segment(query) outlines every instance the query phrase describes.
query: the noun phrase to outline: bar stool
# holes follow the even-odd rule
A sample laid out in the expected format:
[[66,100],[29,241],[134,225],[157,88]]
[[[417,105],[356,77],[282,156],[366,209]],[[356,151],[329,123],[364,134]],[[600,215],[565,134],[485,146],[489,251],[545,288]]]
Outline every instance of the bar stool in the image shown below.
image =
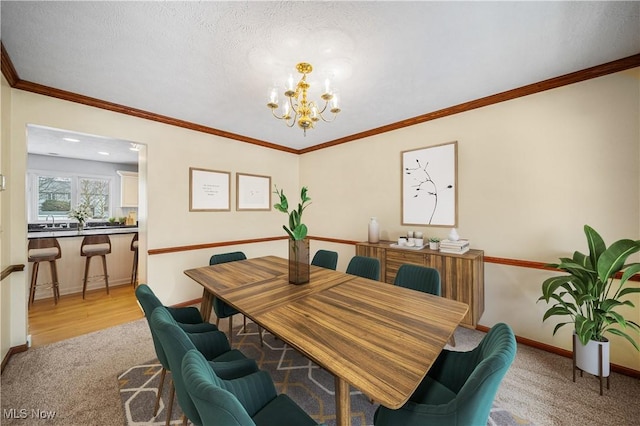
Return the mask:
[[104,276],[106,286],[107,294],[109,294],[108,272],[107,273],[106,255],[111,253],[111,243],[108,235],[91,235],[84,237],[81,246],[81,256],[85,256],[86,258],[83,286],[83,300],[85,297],[86,289],[91,258],[95,256],[101,256],[102,260]]
[[29,240],[28,247],[28,261],[34,263],[32,272],[30,288],[29,305],[34,302],[38,271],[40,262],[48,261],[50,265],[54,303],[57,304],[59,297],[59,287],[56,260],[61,258],[61,248],[56,238],[39,238]]
[[134,252],[133,261],[132,271],[131,276],[131,283],[135,288],[137,283],[138,261],[138,233],[136,232],[131,242],[130,250]]

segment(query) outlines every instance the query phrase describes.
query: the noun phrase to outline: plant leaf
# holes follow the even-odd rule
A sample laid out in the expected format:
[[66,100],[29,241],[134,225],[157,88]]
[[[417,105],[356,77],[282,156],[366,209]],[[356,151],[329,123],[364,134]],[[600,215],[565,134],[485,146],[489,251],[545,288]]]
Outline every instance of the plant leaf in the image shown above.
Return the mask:
[[609,333],[623,337],[629,341],[634,347],[636,350],[640,351],[640,347],[637,342],[633,339],[626,333],[620,330],[615,328],[608,329]]
[[627,239],[623,239],[615,242],[607,249],[603,252],[598,260],[597,267],[599,279],[605,282],[615,274],[615,273],[621,270],[627,258],[632,254],[640,251],[640,242]]
[[584,231],[586,236],[589,249],[589,255],[592,267],[596,266],[601,255],[606,249],[606,245],[600,235],[592,228],[588,225],[584,225]]
[[306,225],[302,224],[298,225],[293,231],[293,236],[295,240],[303,240],[307,235],[308,230],[307,229]]

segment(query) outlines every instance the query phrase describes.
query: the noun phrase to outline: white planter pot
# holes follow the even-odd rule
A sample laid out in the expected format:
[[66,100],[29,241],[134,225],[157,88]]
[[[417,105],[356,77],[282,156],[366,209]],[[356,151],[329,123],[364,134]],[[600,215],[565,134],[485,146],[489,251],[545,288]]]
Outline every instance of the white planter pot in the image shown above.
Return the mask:
[[[583,371],[596,376],[608,377],[610,373],[610,360],[609,356],[610,348],[610,343],[608,340],[603,342],[593,341],[589,341],[586,346],[582,344],[576,334],[574,332],[574,354],[576,362],[576,366]],[[602,348],[602,355],[600,355],[600,347]],[[602,369],[600,369],[600,362],[602,363]],[[603,358],[600,360],[600,356]]]

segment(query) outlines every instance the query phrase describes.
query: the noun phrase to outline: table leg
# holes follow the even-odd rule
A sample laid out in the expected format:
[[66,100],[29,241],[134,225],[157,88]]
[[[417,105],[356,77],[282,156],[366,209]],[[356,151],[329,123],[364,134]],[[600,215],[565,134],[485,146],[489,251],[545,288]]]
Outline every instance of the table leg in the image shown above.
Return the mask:
[[351,422],[350,415],[350,395],[349,384],[342,379],[336,376],[335,379],[335,387],[336,409],[336,426],[349,426]]
[[201,302],[200,312],[205,322],[209,322],[213,303],[213,298],[214,298],[213,294],[204,289]]

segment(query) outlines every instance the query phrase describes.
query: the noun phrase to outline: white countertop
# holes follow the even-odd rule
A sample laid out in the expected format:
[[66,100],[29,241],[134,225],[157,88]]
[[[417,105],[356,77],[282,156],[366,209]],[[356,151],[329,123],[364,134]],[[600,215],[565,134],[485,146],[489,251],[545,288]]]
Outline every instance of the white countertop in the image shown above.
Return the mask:
[[60,228],[50,231],[28,232],[28,239],[45,238],[49,238],[53,237],[57,238],[72,237],[81,237],[89,235],[103,235],[126,234],[132,234],[138,232],[138,227],[102,227],[97,229],[91,228],[86,228],[80,232],[76,229]]

